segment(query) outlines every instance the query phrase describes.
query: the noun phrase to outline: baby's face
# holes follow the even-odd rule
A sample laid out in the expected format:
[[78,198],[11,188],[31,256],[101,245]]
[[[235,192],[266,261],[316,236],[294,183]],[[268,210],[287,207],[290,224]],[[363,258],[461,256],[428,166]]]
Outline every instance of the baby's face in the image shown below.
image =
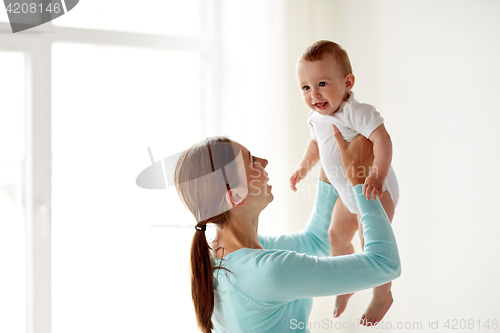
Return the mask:
[[305,103],[309,108],[318,112],[323,115],[330,115],[337,111],[341,103],[348,98],[350,90],[354,81],[352,74],[343,77],[337,69],[333,60],[327,58],[322,60],[312,62],[304,60],[300,60],[297,64],[297,77],[302,94],[303,99]]

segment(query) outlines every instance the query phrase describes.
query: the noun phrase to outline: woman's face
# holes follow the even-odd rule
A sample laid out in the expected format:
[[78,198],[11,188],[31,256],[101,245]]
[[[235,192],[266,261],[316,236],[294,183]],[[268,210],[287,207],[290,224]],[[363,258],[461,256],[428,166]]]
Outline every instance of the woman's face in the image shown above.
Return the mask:
[[269,178],[265,168],[269,162],[265,159],[261,158],[252,155],[248,149],[239,144],[245,166],[248,188],[248,193],[245,199],[245,205],[254,205],[263,206],[262,209],[266,207],[274,198],[273,194],[271,192],[272,186],[268,184]]

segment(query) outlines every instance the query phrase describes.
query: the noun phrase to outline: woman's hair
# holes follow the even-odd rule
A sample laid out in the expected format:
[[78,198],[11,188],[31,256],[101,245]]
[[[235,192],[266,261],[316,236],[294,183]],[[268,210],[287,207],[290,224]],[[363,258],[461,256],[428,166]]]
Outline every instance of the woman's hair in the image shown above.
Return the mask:
[[352,69],[350,61],[346,51],[338,44],[327,40],[320,40],[307,48],[303,53],[300,59],[312,62],[316,61],[321,60],[326,56],[330,56],[333,61],[335,62],[338,69],[342,75],[352,74]]
[[[178,195],[181,200],[198,222],[197,227],[203,228],[208,223],[216,224],[220,228],[226,226],[229,221],[231,207],[226,200],[226,195],[229,185],[220,186],[220,178],[208,176],[221,168],[225,169],[226,184],[239,184],[238,173],[230,164],[239,153],[239,146],[225,137],[211,137],[192,146],[181,155],[177,163],[175,171],[175,182]],[[190,273],[192,297],[198,325],[204,333],[210,333],[214,327],[211,318],[214,309],[214,292],[213,273],[215,269],[227,269],[223,267],[216,267],[210,254],[210,247],[206,239],[205,232],[196,230],[191,244],[190,263]]]

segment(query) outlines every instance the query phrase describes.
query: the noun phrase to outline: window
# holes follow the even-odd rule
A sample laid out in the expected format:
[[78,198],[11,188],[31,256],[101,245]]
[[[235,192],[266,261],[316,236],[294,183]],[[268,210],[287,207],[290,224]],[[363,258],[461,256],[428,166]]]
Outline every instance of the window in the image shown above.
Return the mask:
[[185,0],[181,1],[171,0],[156,1],[154,0],[143,0],[139,2],[126,2],[119,0],[109,0],[105,1],[90,0],[80,1],[75,9],[70,11],[71,15],[65,15],[53,21],[53,25],[82,28],[108,30],[181,36],[198,36],[202,31],[203,2],[200,0]]
[[200,98],[201,94],[201,56],[195,53],[131,48],[56,43],[53,48],[53,86],[52,141],[53,163],[52,194],[53,213],[52,226],[53,332],[149,332],[186,331],[186,324],[196,322],[190,313],[179,312],[179,308],[191,308],[188,278],[188,251],[193,232],[180,229],[151,228],[152,225],[163,225],[180,223],[175,219],[192,221],[180,205],[170,208],[175,190],[155,191],[137,188],[134,177],[150,164],[147,146],[154,142],[159,148],[151,147],[157,159],[163,158],[161,147],[177,152],[182,150],[197,137],[201,138]]
[[4,10],[0,10],[0,22],[7,22],[9,21],[8,18],[7,12]]
[[25,59],[24,54],[16,52],[0,52],[0,90],[2,94],[0,101],[0,160],[0,266],[2,270],[0,277],[0,332],[26,333],[26,239],[25,216],[23,206],[24,184],[23,180],[25,151],[24,124],[24,86]]
[[189,248],[193,233],[191,228],[155,228],[192,222],[192,217],[180,204],[174,189],[159,191],[140,189],[135,183],[136,176],[151,163],[147,147],[151,147],[156,161],[182,150],[207,133],[206,111],[214,110],[215,99],[208,96],[216,55],[209,19],[211,1],[193,0],[181,2],[165,1],[155,10],[152,3],[140,2],[148,16],[135,15],[139,10],[112,2],[83,1],[62,17],[26,32],[11,34],[6,12],[0,13],[0,73],[0,140],[10,143],[0,147],[0,264],[11,273],[0,277],[0,331],[37,333],[94,332],[136,332],[197,331],[190,294],[189,275]]

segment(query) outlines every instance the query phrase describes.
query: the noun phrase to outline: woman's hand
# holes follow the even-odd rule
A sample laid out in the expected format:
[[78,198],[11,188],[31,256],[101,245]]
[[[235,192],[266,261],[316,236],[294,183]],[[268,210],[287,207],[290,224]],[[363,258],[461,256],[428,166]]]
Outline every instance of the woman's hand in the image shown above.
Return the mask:
[[373,155],[373,143],[362,135],[358,135],[353,141],[349,143],[344,140],[340,132],[335,125],[332,125],[334,136],[339,148],[343,164],[346,170],[347,177],[353,186],[360,184],[364,184],[366,178],[369,174],[369,169],[372,165],[374,156]]

